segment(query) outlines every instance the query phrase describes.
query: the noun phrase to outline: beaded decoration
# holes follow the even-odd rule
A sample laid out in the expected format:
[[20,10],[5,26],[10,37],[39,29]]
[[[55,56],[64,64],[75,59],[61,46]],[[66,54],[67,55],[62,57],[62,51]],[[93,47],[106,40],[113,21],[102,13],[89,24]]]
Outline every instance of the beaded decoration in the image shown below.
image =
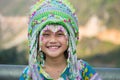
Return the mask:
[[35,65],[36,67],[38,62],[37,60],[37,56],[39,51],[38,48],[38,40],[39,32],[41,32],[44,28],[47,25],[55,23],[56,24],[62,25],[66,30],[68,34],[69,41],[68,43],[69,47],[67,51],[68,51],[68,57],[67,61],[69,65],[71,74],[70,77],[71,80],[78,80],[75,78],[80,77],[79,72],[79,70],[77,68],[77,61],[76,50],[76,46],[78,39],[78,22],[77,18],[75,14],[75,10],[69,2],[68,0],[38,0],[31,8],[29,21],[28,32],[28,36],[30,51],[29,62],[29,66],[31,70],[33,76],[31,77],[35,80],[41,80],[36,68],[34,68]]

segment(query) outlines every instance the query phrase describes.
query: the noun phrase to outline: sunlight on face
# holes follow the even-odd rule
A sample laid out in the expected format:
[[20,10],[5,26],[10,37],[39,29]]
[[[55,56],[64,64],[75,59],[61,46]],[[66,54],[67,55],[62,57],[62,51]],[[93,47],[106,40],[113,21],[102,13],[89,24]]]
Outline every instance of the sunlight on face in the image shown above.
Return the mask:
[[46,25],[44,29],[41,31],[40,36],[40,45],[42,45],[42,41],[45,36],[46,38],[51,36],[49,35],[52,33],[57,35],[55,36],[63,36],[64,35],[67,39],[68,37],[67,31],[64,29],[64,27],[60,25]]
[[63,26],[59,25],[47,25],[42,31],[39,38],[40,46],[42,51],[47,55],[51,57],[57,57],[61,55],[64,55],[64,53],[68,47],[68,38],[67,33]]

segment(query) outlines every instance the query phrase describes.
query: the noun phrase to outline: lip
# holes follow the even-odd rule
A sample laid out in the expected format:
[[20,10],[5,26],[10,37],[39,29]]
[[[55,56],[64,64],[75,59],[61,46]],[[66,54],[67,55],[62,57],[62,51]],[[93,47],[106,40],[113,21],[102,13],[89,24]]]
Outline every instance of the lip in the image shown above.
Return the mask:
[[58,50],[61,46],[51,45],[52,46],[47,46],[48,49],[52,51],[54,51]]

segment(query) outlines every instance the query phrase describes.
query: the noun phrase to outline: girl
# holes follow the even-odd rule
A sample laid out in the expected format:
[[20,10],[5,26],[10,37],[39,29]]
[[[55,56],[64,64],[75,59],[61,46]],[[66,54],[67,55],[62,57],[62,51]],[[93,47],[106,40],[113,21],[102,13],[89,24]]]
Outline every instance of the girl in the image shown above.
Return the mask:
[[74,8],[71,5],[67,0],[39,0],[32,6],[30,14],[29,24],[28,31],[28,35],[30,51],[29,62],[29,66],[27,66],[23,72],[23,73],[20,78],[20,80],[101,80],[98,75],[92,67],[86,62],[82,60],[77,60],[76,51],[76,46],[78,39],[78,31],[77,18],[75,14]]

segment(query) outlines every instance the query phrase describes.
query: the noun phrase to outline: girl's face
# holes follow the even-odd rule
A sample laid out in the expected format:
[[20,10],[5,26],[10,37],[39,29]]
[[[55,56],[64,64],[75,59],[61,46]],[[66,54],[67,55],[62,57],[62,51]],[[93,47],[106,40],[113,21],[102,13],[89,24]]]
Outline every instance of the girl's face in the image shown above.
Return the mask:
[[39,38],[40,46],[42,51],[46,54],[46,58],[49,57],[54,58],[62,56],[64,56],[64,52],[67,50],[68,46],[68,38],[66,30],[62,27],[64,26],[58,25],[47,25],[42,31]]

